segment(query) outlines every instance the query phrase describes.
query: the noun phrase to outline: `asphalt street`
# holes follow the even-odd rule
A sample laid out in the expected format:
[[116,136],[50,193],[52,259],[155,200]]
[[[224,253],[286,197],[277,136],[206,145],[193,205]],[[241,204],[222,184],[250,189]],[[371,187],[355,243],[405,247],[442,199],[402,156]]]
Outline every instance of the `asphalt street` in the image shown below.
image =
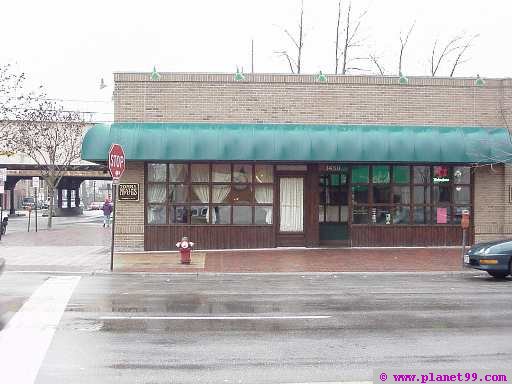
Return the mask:
[[[478,272],[454,273],[378,273],[229,275],[62,274],[54,276],[37,273],[7,272],[0,278],[0,303],[7,311],[3,320],[15,323],[18,333],[6,326],[0,335],[9,333],[16,344],[0,343],[0,356],[9,356],[9,346],[23,357],[23,371],[33,368],[37,384],[72,383],[286,383],[360,381],[371,380],[373,369],[403,370],[492,369],[509,369],[512,357],[512,279],[496,280]],[[43,304],[46,296],[53,311],[62,305],[62,317],[58,316],[53,328],[43,321],[49,312]],[[38,328],[56,330],[48,336],[47,349],[38,335],[28,337],[23,327]],[[37,295],[38,305],[31,307],[27,304]],[[41,360],[27,358],[41,351]]]

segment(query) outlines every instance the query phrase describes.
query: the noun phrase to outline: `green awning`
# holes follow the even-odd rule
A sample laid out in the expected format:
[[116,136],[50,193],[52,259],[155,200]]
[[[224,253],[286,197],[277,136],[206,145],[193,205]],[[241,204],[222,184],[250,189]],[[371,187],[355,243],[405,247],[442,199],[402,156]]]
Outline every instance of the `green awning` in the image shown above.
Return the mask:
[[91,127],[85,136],[82,146],[82,159],[90,161],[106,161],[109,148],[112,143],[122,144],[128,161],[152,160],[157,161],[188,160],[236,161],[240,160],[320,162],[381,162],[404,163],[486,163],[509,162],[512,158],[512,144],[508,129],[502,128],[420,126],[358,125],[257,124],[189,123],[114,123],[109,125],[99,124]]

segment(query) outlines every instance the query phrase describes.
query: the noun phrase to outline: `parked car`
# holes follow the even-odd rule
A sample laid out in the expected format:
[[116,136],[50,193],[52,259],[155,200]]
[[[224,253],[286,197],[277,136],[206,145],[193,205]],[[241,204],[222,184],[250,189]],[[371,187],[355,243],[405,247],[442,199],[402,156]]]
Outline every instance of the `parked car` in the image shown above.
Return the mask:
[[101,210],[103,206],[103,202],[92,202],[89,206],[89,210]]
[[471,247],[464,256],[464,264],[469,267],[485,271],[492,276],[496,278],[503,278],[512,273],[512,240],[503,240],[477,244]]

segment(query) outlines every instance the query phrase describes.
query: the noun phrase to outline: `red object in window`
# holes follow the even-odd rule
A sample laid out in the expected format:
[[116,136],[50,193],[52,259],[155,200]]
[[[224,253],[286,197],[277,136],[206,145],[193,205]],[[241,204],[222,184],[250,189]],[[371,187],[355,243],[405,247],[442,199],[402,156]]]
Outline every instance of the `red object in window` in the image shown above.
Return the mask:
[[434,169],[434,176],[437,178],[447,178],[449,173],[449,170],[447,166],[435,166]]

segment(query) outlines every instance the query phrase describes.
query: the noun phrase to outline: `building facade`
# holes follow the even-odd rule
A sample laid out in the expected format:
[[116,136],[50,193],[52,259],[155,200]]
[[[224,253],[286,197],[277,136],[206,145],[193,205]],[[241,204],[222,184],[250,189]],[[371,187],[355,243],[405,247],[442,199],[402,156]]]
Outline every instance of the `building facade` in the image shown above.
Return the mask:
[[151,81],[149,73],[115,73],[115,124],[93,127],[84,138],[83,159],[103,163],[112,142],[124,145],[127,163],[121,183],[138,185],[138,199],[116,201],[116,249],[157,250],[174,249],[174,244],[185,234],[202,249],[337,245],[342,246],[435,246],[460,245],[462,234],[460,219],[464,209],[471,213],[470,241],[480,241],[506,237],[512,232],[512,171],[507,163],[512,153],[508,124],[512,115],[512,81],[508,79],[489,79],[480,85],[473,79],[410,78],[407,84],[400,84],[398,78],[365,76],[330,76],[322,83],[313,75],[286,75],[252,74],[237,82],[232,74],[162,73],[158,81]]

